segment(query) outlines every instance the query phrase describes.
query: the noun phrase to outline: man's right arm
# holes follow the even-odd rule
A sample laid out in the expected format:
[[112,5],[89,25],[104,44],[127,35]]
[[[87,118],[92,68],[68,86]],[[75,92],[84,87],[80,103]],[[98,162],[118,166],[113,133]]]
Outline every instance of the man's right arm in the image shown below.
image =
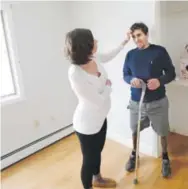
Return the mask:
[[123,70],[123,77],[125,82],[129,84],[130,84],[132,79],[133,79],[132,73],[128,64],[129,60],[130,53],[128,52],[125,59]]

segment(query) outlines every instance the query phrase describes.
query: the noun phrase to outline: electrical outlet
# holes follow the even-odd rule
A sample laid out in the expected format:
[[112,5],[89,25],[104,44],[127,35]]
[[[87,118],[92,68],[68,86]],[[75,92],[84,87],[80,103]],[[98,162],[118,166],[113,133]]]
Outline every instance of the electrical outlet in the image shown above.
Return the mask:
[[39,127],[40,123],[38,120],[34,120],[34,126],[35,128]]

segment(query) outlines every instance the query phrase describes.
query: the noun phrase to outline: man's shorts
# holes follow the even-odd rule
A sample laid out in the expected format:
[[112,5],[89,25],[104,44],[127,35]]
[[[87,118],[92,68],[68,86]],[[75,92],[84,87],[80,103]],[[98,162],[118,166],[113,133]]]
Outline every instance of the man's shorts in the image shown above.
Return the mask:
[[[150,127],[150,122],[153,129],[159,136],[167,136],[169,132],[169,121],[168,116],[169,102],[167,97],[162,98],[162,99],[142,104],[141,113],[141,131],[145,129],[146,128]],[[128,106],[130,110],[130,124],[133,134],[136,134],[137,132],[138,118],[139,102],[134,101],[130,100],[129,106]]]

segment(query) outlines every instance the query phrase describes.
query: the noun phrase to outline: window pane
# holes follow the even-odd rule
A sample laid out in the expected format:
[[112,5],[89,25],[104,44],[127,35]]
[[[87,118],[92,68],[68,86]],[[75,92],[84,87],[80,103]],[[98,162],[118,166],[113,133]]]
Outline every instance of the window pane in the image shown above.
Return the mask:
[[0,96],[2,97],[6,97],[4,96],[10,95],[15,93],[14,82],[13,83],[13,78],[11,70],[11,65],[9,59],[9,54],[7,49],[6,42],[7,42],[5,36],[2,19],[2,11],[1,13],[0,26],[1,44],[0,48],[1,54],[1,85]]

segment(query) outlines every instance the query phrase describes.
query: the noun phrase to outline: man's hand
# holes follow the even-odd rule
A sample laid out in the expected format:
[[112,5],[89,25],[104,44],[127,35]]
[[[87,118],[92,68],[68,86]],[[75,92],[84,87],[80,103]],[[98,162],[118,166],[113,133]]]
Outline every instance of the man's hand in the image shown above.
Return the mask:
[[149,79],[147,82],[147,86],[149,90],[155,90],[160,87],[160,81],[157,79]]
[[142,86],[141,87],[141,82],[142,80],[137,78],[133,78],[130,83],[132,87],[137,88],[141,88]]
[[113,85],[112,84],[110,80],[108,78],[106,81],[106,85],[109,86]]

